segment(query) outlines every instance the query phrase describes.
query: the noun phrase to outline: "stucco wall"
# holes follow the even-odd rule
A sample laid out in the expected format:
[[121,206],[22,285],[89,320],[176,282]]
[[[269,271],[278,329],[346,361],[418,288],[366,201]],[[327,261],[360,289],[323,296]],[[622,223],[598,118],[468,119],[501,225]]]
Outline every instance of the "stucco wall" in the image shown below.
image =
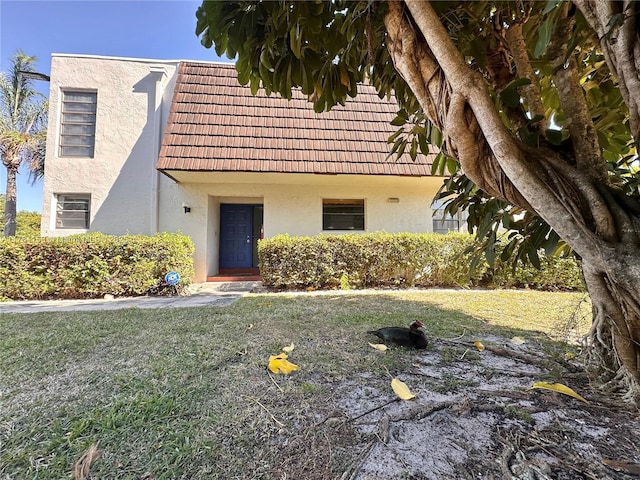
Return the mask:
[[[91,194],[90,230],[114,234],[137,233],[152,234],[158,231],[181,232],[191,237],[195,245],[196,282],[218,272],[220,203],[264,204],[264,233],[267,238],[282,233],[294,235],[315,235],[322,232],[322,200],[328,198],[365,199],[365,231],[412,232],[432,232],[431,201],[441,183],[441,178],[349,175],[331,175],[213,172],[169,172],[173,179],[155,170],[161,137],[168,115],[178,62],[104,57],[54,54],[52,59],[49,126],[43,200],[41,233],[45,236],[68,235],[82,231],[55,228],[56,194]],[[95,158],[61,158],[58,154],[61,92],[66,89],[97,91]],[[184,204],[192,210],[184,213]]]
[[[236,173],[199,173],[188,174],[183,182],[176,183],[167,178],[161,181],[161,208],[160,229],[168,231],[180,231],[192,237],[196,247],[195,264],[197,281],[204,281],[207,275],[217,274],[219,237],[219,211],[221,203],[264,204],[264,233],[267,238],[283,233],[294,235],[310,236],[322,233],[322,200],[328,198],[342,198],[365,199],[365,231],[409,232],[420,233],[433,231],[430,203],[441,183],[441,179],[425,177],[368,177],[352,175],[303,175]],[[184,214],[184,203],[192,209],[189,213]],[[390,198],[399,200],[389,202]],[[342,233],[336,231],[324,233]]]
[[[158,178],[155,168],[160,139],[169,105],[161,102],[167,86],[172,84],[177,62],[53,54],[52,60],[50,94],[49,127],[47,142],[46,169],[43,188],[43,202],[41,231],[43,236],[61,236],[79,232],[75,230],[55,228],[55,194],[78,193],[91,194],[90,231],[102,231],[114,234],[135,233],[154,234],[156,223],[154,212],[154,183]],[[95,150],[94,158],[62,158],[58,155],[61,106],[61,93],[64,89],[97,91]]]

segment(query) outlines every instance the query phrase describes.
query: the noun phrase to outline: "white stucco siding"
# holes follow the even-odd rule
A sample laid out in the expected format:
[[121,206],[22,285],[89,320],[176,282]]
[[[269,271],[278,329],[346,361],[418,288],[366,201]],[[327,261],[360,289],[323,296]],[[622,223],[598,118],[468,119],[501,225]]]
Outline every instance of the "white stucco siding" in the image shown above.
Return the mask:
[[[168,116],[179,62],[76,55],[54,54],[52,59],[49,122],[41,231],[43,236],[60,236],[88,231],[56,228],[56,197],[61,194],[90,194],[90,231],[118,234],[132,233],[153,234],[158,231],[181,232],[192,238],[195,246],[194,262],[197,282],[219,272],[220,210],[222,204],[231,203],[263,206],[264,234],[266,238],[281,234],[311,236],[322,233],[323,199],[356,199],[365,201],[365,232],[432,232],[430,203],[442,182],[442,178],[353,175],[331,175],[231,172],[166,172],[178,181],[156,171],[161,139]],[[97,91],[96,129],[94,158],[60,157],[59,148],[62,91]]]
[[[161,210],[160,229],[166,231],[182,231],[193,239],[196,251],[195,257],[196,281],[204,281],[206,277],[217,273],[219,241],[219,219],[220,203],[262,204],[264,208],[264,233],[266,238],[285,233],[295,236],[312,236],[322,233],[322,199],[363,199],[365,203],[365,231],[370,232],[378,231],[423,233],[433,231],[430,204],[441,183],[442,179],[430,177],[392,177],[334,176],[242,173],[194,173],[187,176],[192,182],[176,183],[166,177],[161,181]],[[191,211],[185,215],[182,204],[188,205]],[[338,234],[345,232],[329,231],[323,233]]]
[[[154,182],[157,174],[155,169],[160,139],[163,129],[162,117],[166,117],[167,105],[163,107],[162,97],[176,70],[177,62],[164,62],[152,60],[136,60],[105,57],[75,56],[54,54],[52,58],[50,98],[50,117],[47,144],[46,169],[43,189],[42,232],[43,236],[57,236],[78,233],[74,230],[55,228],[56,195],[66,193],[87,194],[91,196],[90,230],[114,234],[135,233],[154,234]],[[62,91],[97,91],[96,125],[94,157],[59,157],[59,146]]]
[[[265,235],[270,236],[282,233],[288,233],[292,235],[312,236],[322,232],[323,199],[347,199],[364,200],[365,210],[365,231],[372,232],[383,230],[389,232],[413,232],[418,233],[430,231],[431,227],[430,209],[429,205],[431,200],[425,194],[426,185],[421,188],[417,186],[402,188],[397,179],[395,186],[392,180],[385,186],[359,186],[356,181],[353,186],[327,185],[288,187],[275,188],[265,195]],[[388,198],[397,198],[399,203],[389,203]],[[341,233],[339,230],[324,233]]]

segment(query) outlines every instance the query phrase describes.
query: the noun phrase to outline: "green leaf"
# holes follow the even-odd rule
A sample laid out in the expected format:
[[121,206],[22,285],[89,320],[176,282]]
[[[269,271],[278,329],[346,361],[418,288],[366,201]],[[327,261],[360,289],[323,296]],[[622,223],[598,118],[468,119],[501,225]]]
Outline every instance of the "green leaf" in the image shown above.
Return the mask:
[[550,231],[548,239],[547,242],[545,246],[545,253],[548,257],[549,256],[553,255],[556,251],[560,238],[558,234],[554,231]]
[[396,117],[391,121],[391,125],[398,126],[402,126],[407,122],[408,118],[408,113],[403,109],[398,111]]
[[548,13],[557,7],[561,2],[561,0],[547,0],[547,3],[543,11],[543,15]]
[[256,76],[252,76],[250,80],[250,84],[251,94],[255,96],[259,90],[260,84],[260,78]]
[[[485,249],[485,256],[489,266],[493,267],[495,264],[496,251],[495,247],[495,243],[492,243],[491,244],[491,240],[490,240]],[[495,233],[493,233],[493,237],[495,242]]]
[[387,142],[388,143],[393,143],[396,141],[399,136],[403,134],[403,129],[399,129],[390,136],[388,137]]
[[505,87],[505,89],[520,88],[518,87],[529,85],[532,83],[530,79],[526,78],[517,78],[509,82]]
[[506,89],[501,92],[499,96],[502,102],[506,105],[510,107],[514,108],[518,106],[520,102],[520,95],[515,88],[510,89]]
[[429,146],[427,141],[426,134],[419,134],[418,137],[418,141],[421,153],[424,155],[428,155],[429,153]]
[[291,28],[289,33],[290,39],[290,47],[296,58],[301,58],[301,42],[300,29],[298,23]]
[[447,157],[446,162],[447,169],[450,174],[455,174],[458,170],[458,162],[454,159],[450,157]]
[[430,143],[439,147],[442,146],[443,138],[442,134],[439,129],[433,127],[431,131],[431,141]]
[[547,129],[545,133],[547,138],[551,143],[555,145],[559,145],[562,143],[563,139],[563,135],[562,131],[558,130],[551,129]]
[[521,97],[517,90],[518,88],[522,86],[531,84],[531,80],[524,78],[517,78],[506,85],[499,95],[503,103],[508,106],[514,108],[518,106],[520,102]]
[[434,159],[432,164],[431,173],[433,175],[437,175],[444,176],[444,171],[446,167],[447,158],[442,152],[438,152],[438,153]]
[[411,144],[410,152],[409,152],[411,159],[415,162],[417,157],[418,149],[418,143],[416,139],[417,138],[413,138]]
[[535,268],[539,270],[541,267],[540,259],[537,252],[534,250],[528,250],[526,254],[528,259]]
[[551,40],[552,34],[555,29],[556,17],[554,16],[549,16],[542,24],[538,30],[539,37],[534,50],[534,58],[540,58],[546,50]]

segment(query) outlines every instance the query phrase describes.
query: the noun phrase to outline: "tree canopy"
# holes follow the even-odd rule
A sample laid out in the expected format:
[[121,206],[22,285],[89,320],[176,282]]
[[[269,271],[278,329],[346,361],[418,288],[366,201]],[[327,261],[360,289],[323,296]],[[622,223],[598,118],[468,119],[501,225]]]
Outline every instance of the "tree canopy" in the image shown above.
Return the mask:
[[4,216],[4,236],[14,236],[16,232],[16,176],[21,165],[27,163],[31,177],[34,180],[43,176],[46,141],[46,133],[48,106],[47,99],[34,89],[28,74],[35,72],[36,58],[19,51],[12,57],[10,71],[0,74],[0,157],[7,171],[6,206]]
[[504,255],[536,264],[540,247],[551,253],[568,245],[582,260],[585,278],[594,306],[594,323],[590,338],[597,363],[615,383],[624,382],[631,398],[638,398],[640,379],[640,285],[640,199],[637,147],[640,136],[640,47],[640,2],[588,0],[429,2],[424,0],[356,1],[337,0],[305,2],[204,1],[198,10],[196,31],[204,46],[235,60],[240,83],[290,98],[292,88],[300,88],[320,113],[357,95],[357,83],[369,82],[383,95],[398,101],[397,132],[390,140],[391,153],[416,155],[438,152],[432,173],[447,176],[439,196],[449,199],[448,212],[467,209],[470,223],[489,262],[496,256],[495,244],[503,229],[508,230]]

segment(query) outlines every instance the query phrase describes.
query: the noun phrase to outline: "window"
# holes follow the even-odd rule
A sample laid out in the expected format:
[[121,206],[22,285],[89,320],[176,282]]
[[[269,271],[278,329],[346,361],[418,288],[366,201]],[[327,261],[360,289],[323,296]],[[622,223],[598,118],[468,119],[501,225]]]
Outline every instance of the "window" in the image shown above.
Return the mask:
[[323,199],[323,230],[364,230],[364,200],[342,199]]
[[89,229],[90,205],[90,195],[86,194],[57,194],[56,221],[56,229]]
[[62,91],[62,103],[61,124],[59,154],[62,157],[86,157],[93,158],[94,154],[97,99],[97,92]]
[[433,232],[445,234],[452,231],[456,232],[460,231],[461,227],[466,220],[466,216],[463,212],[459,212],[453,216],[445,213],[444,206],[445,201],[433,201],[432,207],[433,213]]

